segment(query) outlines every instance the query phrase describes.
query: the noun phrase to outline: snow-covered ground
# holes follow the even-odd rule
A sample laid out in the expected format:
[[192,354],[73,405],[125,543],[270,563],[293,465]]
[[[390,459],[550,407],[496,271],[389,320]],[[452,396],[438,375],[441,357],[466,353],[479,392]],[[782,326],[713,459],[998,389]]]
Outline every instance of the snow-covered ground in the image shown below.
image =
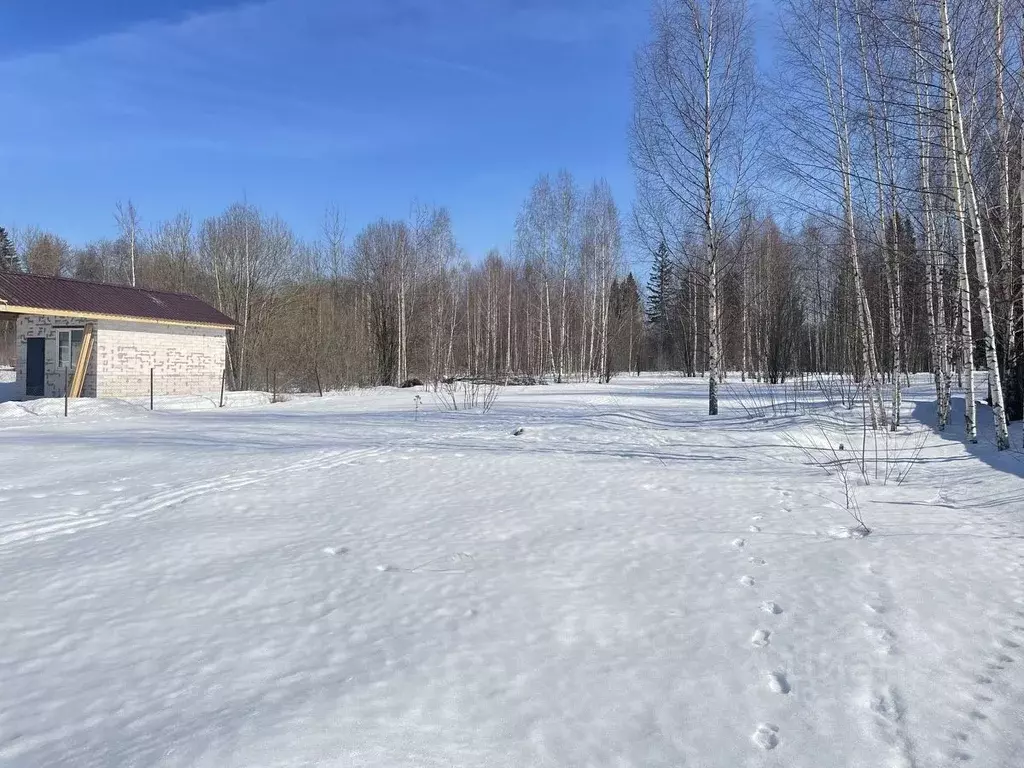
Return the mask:
[[900,465],[924,441],[907,482],[856,489],[871,535],[850,538],[842,483],[813,465],[791,444],[850,441],[834,429],[842,412],[750,418],[738,402],[756,399],[736,380],[725,389],[721,418],[707,419],[703,383],[662,376],[597,384],[534,387],[505,391],[490,414],[438,412],[427,393],[417,415],[412,391],[377,391],[203,412],[154,412],[126,403],[79,403],[69,419],[0,416],[0,764],[16,766],[639,766],[932,767],[965,763],[985,768],[1019,768],[1024,762],[1024,470],[1020,453],[997,455],[986,436],[970,449],[959,442],[959,421],[942,436],[913,421],[930,415],[926,379],[907,396],[910,437],[889,444],[888,461]]
[[0,366],[0,404],[8,400],[14,399],[16,392],[16,373],[15,369],[5,366]]

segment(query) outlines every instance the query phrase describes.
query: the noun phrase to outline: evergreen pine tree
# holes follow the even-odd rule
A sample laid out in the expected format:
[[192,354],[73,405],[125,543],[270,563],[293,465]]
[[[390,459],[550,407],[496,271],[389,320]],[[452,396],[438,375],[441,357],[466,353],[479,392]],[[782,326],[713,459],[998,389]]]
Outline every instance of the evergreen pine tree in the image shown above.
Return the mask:
[[648,282],[648,297],[646,309],[647,322],[650,327],[656,366],[663,370],[668,364],[671,356],[670,311],[670,303],[672,299],[672,281],[670,254],[666,243],[662,241],[656,253],[651,275]]
[[21,272],[20,265],[12,240],[5,228],[0,227],[0,272]]
[[630,323],[644,316],[644,311],[637,282],[631,272],[618,285],[616,319],[623,323]]
[[630,271],[622,284],[622,291],[625,302],[628,306],[636,306],[640,304],[639,288],[635,279]]
[[652,271],[648,286],[647,318],[650,325],[660,331],[666,330],[668,325],[668,300],[670,292],[671,267],[669,261],[670,255],[666,243],[662,240],[655,255]]
[[638,283],[630,271],[620,285],[621,322],[627,334],[627,347],[629,358],[627,364],[635,367],[638,376],[641,368],[641,353],[642,325],[644,317],[644,308]]

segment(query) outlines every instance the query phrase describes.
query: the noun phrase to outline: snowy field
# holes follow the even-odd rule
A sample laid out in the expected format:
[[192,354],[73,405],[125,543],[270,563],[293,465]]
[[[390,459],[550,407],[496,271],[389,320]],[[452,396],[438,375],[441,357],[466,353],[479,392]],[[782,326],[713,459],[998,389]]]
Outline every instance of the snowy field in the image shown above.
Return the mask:
[[996,455],[988,432],[970,449],[959,441],[962,408],[946,436],[920,426],[933,412],[925,379],[907,395],[908,438],[887,450],[890,465],[921,453],[905,482],[856,488],[856,501],[873,533],[850,537],[843,482],[814,466],[791,444],[848,441],[833,426],[844,413],[805,401],[818,416],[775,410],[753,420],[739,404],[757,398],[736,379],[727,386],[719,419],[707,418],[704,384],[664,376],[507,390],[489,414],[439,412],[428,393],[417,415],[411,391],[354,392],[271,405],[237,402],[224,410],[150,412],[136,404],[77,401],[68,420],[55,402],[0,407],[0,766],[373,766],[382,768],[539,766],[932,768],[949,765],[1018,768],[1024,763],[1024,470],[1020,453]]

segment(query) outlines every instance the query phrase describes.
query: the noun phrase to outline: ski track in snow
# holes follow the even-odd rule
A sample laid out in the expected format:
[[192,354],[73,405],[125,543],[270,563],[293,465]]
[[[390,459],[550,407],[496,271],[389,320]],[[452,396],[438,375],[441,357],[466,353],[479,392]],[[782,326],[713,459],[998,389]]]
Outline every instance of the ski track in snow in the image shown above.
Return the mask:
[[[255,484],[269,482],[278,477],[303,472],[321,472],[339,468],[382,453],[384,449],[362,449],[342,452],[328,452],[278,468],[253,470],[227,474],[181,485],[171,490],[150,495],[109,502],[91,511],[77,511],[61,514],[37,516],[25,521],[0,526],[0,548],[22,542],[41,542],[56,536],[71,535],[97,527],[106,525],[115,520],[141,518],[208,494],[230,492]],[[29,494],[33,497],[45,499],[46,494]]]
[[[1024,472],[989,449],[980,405],[981,444],[967,449],[953,429],[929,435],[920,465],[902,486],[857,487],[871,535],[852,537],[840,484],[788,446],[793,435],[821,436],[800,414],[748,420],[724,387],[721,418],[706,418],[706,382],[649,375],[608,384],[515,388],[502,393],[492,414],[415,412],[409,391],[355,392],[247,410],[162,414],[122,408],[106,422],[97,403],[86,417],[0,425],[0,559],[0,765],[214,767],[311,765],[380,768],[612,765],[628,768],[775,766],[790,768],[1019,768],[1024,738]],[[907,424],[929,399],[927,376],[906,392]],[[60,467],[67,481],[57,484],[40,467]]]

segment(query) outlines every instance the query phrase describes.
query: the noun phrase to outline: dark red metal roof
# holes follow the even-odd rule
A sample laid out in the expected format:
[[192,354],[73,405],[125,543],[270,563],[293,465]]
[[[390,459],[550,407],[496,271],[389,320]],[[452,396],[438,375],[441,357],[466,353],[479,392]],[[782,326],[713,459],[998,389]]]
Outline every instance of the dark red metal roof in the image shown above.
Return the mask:
[[191,295],[142,289],[125,286],[19,273],[0,272],[0,311],[4,310],[4,303],[10,306],[61,312],[75,312],[118,316],[127,318],[225,326],[235,326],[234,321],[205,302]]

